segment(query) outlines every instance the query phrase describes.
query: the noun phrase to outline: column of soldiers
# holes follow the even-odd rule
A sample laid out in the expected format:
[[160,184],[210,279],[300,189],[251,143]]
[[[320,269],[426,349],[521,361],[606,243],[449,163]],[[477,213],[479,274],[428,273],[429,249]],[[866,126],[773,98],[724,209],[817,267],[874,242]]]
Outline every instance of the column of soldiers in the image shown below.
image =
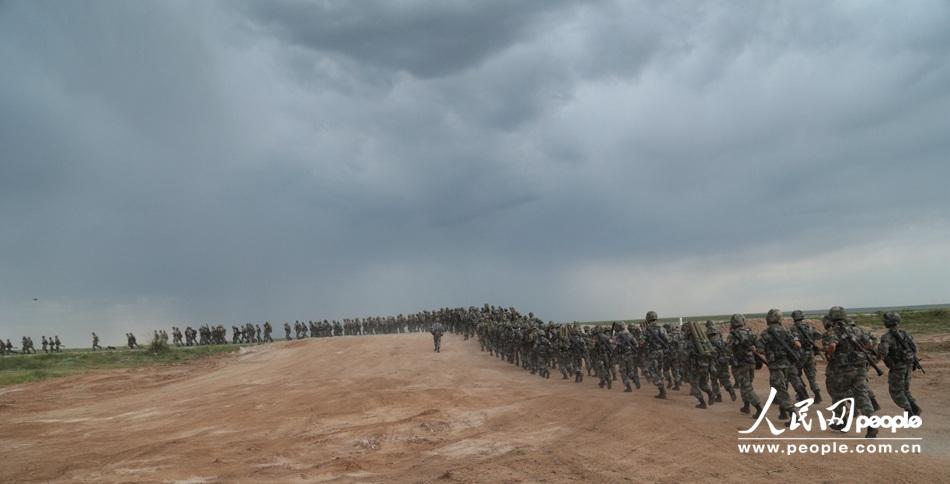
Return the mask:
[[[827,362],[825,386],[832,401],[854,397],[855,412],[871,417],[880,407],[868,384],[868,367],[881,373],[876,363],[881,358],[889,368],[888,387],[893,401],[912,416],[922,411],[910,392],[912,372],[920,367],[916,346],[910,334],[899,328],[900,314],[890,312],[883,315],[883,321],[888,330],[877,344],[869,333],[856,325],[841,306],[831,308],[825,318],[825,332],[821,333],[808,322],[801,311],[793,311],[791,327],[784,326],[781,310],[773,309],[766,314],[766,328],[757,335],[748,327],[742,313],[730,317],[728,338],[724,339],[720,328],[713,322],[687,322],[682,328],[674,324],[659,325],[657,314],[651,310],[640,325],[615,323],[611,326],[580,327],[576,324],[544,324],[530,312],[526,317],[513,308],[486,306],[480,309],[456,310],[458,324],[448,325],[454,333],[477,335],[481,350],[545,378],[550,378],[550,369],[558,368],[564,380],[573,377],[576,383],[582,383],[585,367],[588,375],[597,377],[599,388],[611,389],[618,372],[626,393],[641,386],[640,376],[657,388],[656,398],[668,399],[667,389],[678,390],[683,382],[689,383],[691,395],[697,399],[696,407],[701,409],[722,401],[723,389],[733,402],[741,398],[740,412],[758,417],[763,410],[762,402],[752,385],[756,370],[767,366],[770,386],[775,388],[780,420],[788,421],[794,411],[794,402],[812,398],[817,403],[822,401],[822,392],[816,380],[816,355],[824,355]],[[876,437],[877,429],[869,429],[866,437]],[[795,393],[795,400],[790,396],[789,385]]]
[[[889,369],[888,388],[894,402],[913,416],[922,413],[909,388],[913,372],[921,369],[913,336],[899,328],[900,314],[890,312],[882,315],[887,331],[877,343],[869,333],[856,325],[841,306],[832,307],[824,318],[823,334],[810,325],[801,311],[792,311],[792,325],[786,328],[781,310],[773,309],[766,314],[767,327],[756,336],[742,314],[731,315],[727,339],[715,323],[690,321],[683,327],[672,323],[660,324],[656,312],[650,310],[640,324],[615,323],[611,326],[581,327],[577,324],[545,323],[532,313],[523,314],[516,309],[485,305],[480,308],[446,308],[407,315],[336,320],[294,322],[295,338],[411,333],[427,331],[437,322],[447,331],[478,339],[481,350],[548,380],[555,368],[564,378],[581,384],[585,374],[597,378],[599,388],[610,389],[619,378],[626,393],[641,388],[641,377],[656,387],[658,399],[669,399],[667,390],[677,391],[686,382],[700,409],[722,401],[723,388],[733,401],[742,398],[741,413],[757,416],[765,409],[752,384],[757,369],[767,366],[770,386],[775,388],[780,420],[788,420],[795,407],[788,386],[792,386],[797,402],[809,398],[808,389],[817,403],[823,399],[816,377],[816,355],[823,355],[827,362],[825,387],[832,402],[853,397],[855,411],[868,417],[881,408],[868,384],[868,367],[882,374],[876,363],[882,359]],[[183,334],[176,326],[171,329],[176,345],[227,344],[225,327],[204,325],[197,330],[187,326]],[[232,343],[272,343],[272,326],[267,321],[262,325],[232,326]],[[37,353],[30,338],[23,337],[21,353]],[[58,337],[51,342],[44,337],[44,350],[61,348]],[[130,349],[138,346],[133,333],[126,333]],[[167,343],[168,333],[155,331],[155,337]],[[284,322],[285,337],[291,340],[291,325]],[[93,349],[99,349],[98,338],[93,332]],[[3,352],[14,352],[8,339]],[[869,429],[868,437],[876,436],[876,429]]]

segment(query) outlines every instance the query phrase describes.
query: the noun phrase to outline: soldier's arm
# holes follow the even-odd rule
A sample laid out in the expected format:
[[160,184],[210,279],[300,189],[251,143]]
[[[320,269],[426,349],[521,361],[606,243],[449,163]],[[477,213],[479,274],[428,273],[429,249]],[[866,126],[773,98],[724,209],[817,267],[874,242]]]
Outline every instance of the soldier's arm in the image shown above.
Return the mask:
[[876,351],[879,357],[884,358],[889,354],[891,345],[891,337],[889,333],[885,333],[881,338]]

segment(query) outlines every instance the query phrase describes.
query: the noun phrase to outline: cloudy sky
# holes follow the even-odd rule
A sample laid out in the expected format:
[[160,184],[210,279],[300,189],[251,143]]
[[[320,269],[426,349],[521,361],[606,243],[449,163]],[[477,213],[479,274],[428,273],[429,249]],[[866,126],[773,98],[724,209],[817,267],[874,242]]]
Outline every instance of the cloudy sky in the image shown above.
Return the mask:
[[950,7],[947,2],[825,1],[753,2],[389,1],[370,2],[1,2],[0,21],[0,338],[59,333],[75,346],[85,345],[89,330],[117,343],[125,331],[184,323],[340,318],[489,303],[511,305],[556,320],[634,318],[653,308],[665,316],[782,309],[950,303]]

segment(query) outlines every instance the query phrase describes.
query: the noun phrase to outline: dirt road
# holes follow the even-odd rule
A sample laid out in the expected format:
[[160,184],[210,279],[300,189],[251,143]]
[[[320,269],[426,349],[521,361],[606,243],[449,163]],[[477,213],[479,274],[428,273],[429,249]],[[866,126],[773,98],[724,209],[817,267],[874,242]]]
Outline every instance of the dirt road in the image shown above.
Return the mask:
[[[652,388],[631,393],[598,389],[591,377],[582,384],[561,380],[559,374],[546,381],[479,351],[478,344],[450,334],[443,339],[443,353],[433,354],[428,334],[302,340],[250,348],[236,354],[177,366],[108,371],[0,389],[0,481],[171,482],[359,481],[364,482],[528,481],[637,482],[745,481],[824,482],[946,482],[950,473],[950,391],[942,389],[950,361],[946,354],[928,355],[928,375],[915,381],[915,393],[925,411],[923,428],[900,436],[922,437],[923,455],[741,455],[737,449],[737,430],[750,426],[752,418],[738,414],[736,403],[724,402],[706,410],[695,409],[687,391],[675,392],[671,401],[654,400]],[[899,413],[888,397],[883,377],[872,382],[887,414]],[[766,395],[767,375],[764,371],[755,380],[761,395]]]

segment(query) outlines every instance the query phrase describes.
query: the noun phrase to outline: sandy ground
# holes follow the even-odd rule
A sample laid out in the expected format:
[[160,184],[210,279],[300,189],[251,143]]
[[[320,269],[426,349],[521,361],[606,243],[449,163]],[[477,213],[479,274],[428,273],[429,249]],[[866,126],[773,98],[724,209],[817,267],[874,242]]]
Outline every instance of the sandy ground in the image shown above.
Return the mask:
[[[546,381],[479,351],[478,344],[449,334],[439,355],[431,352],[431,337],[423,334],[302,340],[251,348],[235,354],[178,366],[104,371],[44,382],[0,388],[0,481],[153,482],[246,482],[293,481],[428,482],[439,481],[724,482],[947,482],[950,470],[950,392],[941,387],[947,377],[950,358],[947,354],[927,355],[928,375],[915,380],[914,390],[924,410],[924,428],[899,435],[924,438],[922,455],[740,455],[736,431],[752,424],[731,401],[700,411],[685,391],[675,392],[671,401],[654,400],[652,388],[624,394],[618,384],[610,391],[598,389],[591,377],[582,384],[561,380],[559,374]],[[874,378],[873,386],[884,406],[883,413],[898,413],[887,395],[885,378]],[[763,370],[755,380],[761,396],[766,394],[767,375]]]

